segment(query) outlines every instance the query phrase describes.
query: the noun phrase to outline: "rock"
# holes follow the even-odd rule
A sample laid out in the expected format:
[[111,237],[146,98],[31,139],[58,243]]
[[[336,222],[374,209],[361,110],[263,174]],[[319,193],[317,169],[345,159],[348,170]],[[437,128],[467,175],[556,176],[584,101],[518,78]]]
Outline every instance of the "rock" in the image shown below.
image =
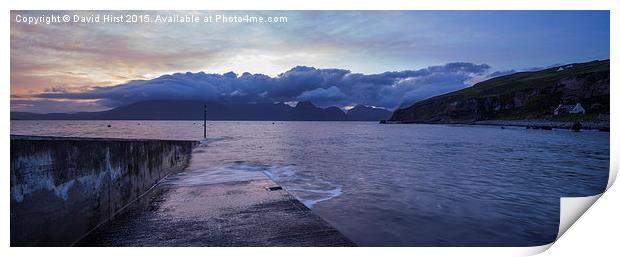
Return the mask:
[[578,121],[576,122],[571,126],[571,130],[575,131],[576,132],[580,131],[582,128],[582,124]]
[[518,73],[486,80],[460,90],[426,99],[396,110],[390,120],[412,123],[468,123],[474,121],[500,119],[507,117],[517,117],[521,119],[540,119],[551,117],[555,108],[561,103],[582,103],[590,114],[609,114],[610,81],[609,60],[577,64],[573,64],[573,68],[557,74],[552,68],[528,73]]

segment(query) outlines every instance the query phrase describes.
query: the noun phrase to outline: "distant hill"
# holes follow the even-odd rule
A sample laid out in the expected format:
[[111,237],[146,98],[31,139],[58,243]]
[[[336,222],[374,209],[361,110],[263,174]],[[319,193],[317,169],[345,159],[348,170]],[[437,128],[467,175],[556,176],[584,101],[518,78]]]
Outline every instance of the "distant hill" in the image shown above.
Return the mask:
[[246,120],[311,121],[336,121],[355,120],[376,121],[387,118],[392,113],[383,109],[361,106],[355,107],[356,111],[346,113],[337,107],[320,108],[309,102],[300,102],[294,107],[281,103],[226,104],[215,102],[205,102],[194,100],[151,100],[131,104],[110,110],[98,112],[62,113],[41,114],[22,112],[11,112],[11,120],[203,120],[204,105],[207,105],[207,120]]
[[461,90],[427,99],[416,103],[411,106],[396,110],[389,120],[393,122],[446,123],[467,123],[475,121],[490,120],[549,119],[559,119],[553,116],[554,109],[561,104],[572,104],[581,103],[585,108],[587,112],[586,116],[580,118],[589,119],[605,116],[609,117],[610,103],[610,60],[583,63],[566,65],[533,72],[522,72],[487,80]]
[[347,112],[347,120],[353,121],[357,121],[376,120],[376,121],[385,120],[389,119],[392,114],[393,113],[385,109],[372,107],[362,105],[358,105],[348,111]]

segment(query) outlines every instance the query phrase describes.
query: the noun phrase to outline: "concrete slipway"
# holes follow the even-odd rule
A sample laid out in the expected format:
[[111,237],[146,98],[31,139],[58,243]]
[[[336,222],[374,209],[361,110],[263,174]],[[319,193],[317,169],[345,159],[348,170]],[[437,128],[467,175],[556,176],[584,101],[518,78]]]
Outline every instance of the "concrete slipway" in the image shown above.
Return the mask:
[[183,172],[167,177],[149,193],[111,221],[100,227],[79,242],[77,246],[355,246],[355,244],[293,197],[289,193],[260,172],[250,173],[210,174],[199,159],[205,151],[199,147],[194,153],[189,167]]

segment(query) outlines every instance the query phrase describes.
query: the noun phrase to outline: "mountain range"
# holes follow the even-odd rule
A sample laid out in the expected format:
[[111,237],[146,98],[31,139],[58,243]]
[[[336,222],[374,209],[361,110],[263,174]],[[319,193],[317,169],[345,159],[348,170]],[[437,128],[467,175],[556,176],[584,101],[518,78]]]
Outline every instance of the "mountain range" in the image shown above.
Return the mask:
[[391,112],[385,109],[359,105],[345,112],[337,107],[320,108],[307,101],[297,103],[295,107],[282,103],[236,103],[204,102],[196,100],[150,100],[130,104],[105,111],[95,112],[63,113],[54,113],[42,114],[22,112],[11,112],[11,120],[202,120],[206,104],[207,120],[262,120],[285,121],[377,121],[387,119],[391,116]]
[[[100,112],[58,113],[41,114],[22,112],[11,112],[11,120],[203,120],[205,104],[208,120],[336,121],[370,121],[389,120],[396,123],[468,123],[487,120],[511,120],[544,119],[556,121],[588,120],[609,122],[610,104],[610,60],[602,60],[583,63],[569,64],[532,72],[521,72],[489,79],[464,89],[426,99],[409,106],[391,112],[385,109],[359,105],[345,112],[337,107],[320,108],[308,101],[299,102],[295,107],[282,103],[239,103],[205,102],[197,100],[154,100],[142,101]],[[576,117],[572,115],[559,116],[554,114],[554,110],[561,105],[571,106],[578,103],[585,108],[587,114]]]

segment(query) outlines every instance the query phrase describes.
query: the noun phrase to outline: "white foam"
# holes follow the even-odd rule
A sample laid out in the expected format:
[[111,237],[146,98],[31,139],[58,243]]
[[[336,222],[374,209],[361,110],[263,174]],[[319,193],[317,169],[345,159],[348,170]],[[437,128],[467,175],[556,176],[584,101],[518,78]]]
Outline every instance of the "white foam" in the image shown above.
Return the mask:
[[251,181],[251,180],[268,179],[265,175],[255,168],[248,165],[229,164],[227,165],[192,170],[182,173],[180,173],[163,182],[166,184],[177,184],[187,186],[195,186],[215,184],[230,182]]
[[296,198],[309,208],[314,207],[317,203],[325,201],[341,195],[342,191],[341,185],[336,185],[330,182],[309,174],[300,174],[292,165],[267,165],[255,163],[241,162],[234,162],[219,166],[188,170],[187,172],[178,174],[163,182],[170,184],[179,184],[187,186],[194,186],[234,182],[257,180],[262,179],[270,179],[279,184]]
[[269,166],[269,168],[263,171],[268,177],[284,187],[288,191],[305,205],[309,208],[313,208],[317,203],[329,200],[339,196],[342,194],[342,188],[341,186],[311,175],[300,175],[294,168],[294,166]]
[[224,137],[212,138],[206,138],[199,141],[200,142],[198,146],[199,147],[207,147],[209,143],[213,143],[219,141],[229,140],[233,139],[233,137],[227,136],[222,136]]
[[207,147],[207,146],[209,142],[209,140],[205,138],[205,139],[199,141],[199,143],[198,147]]
[[297,189],[286,189],[290,191],[295,195],[294,191],[295,192],[309,193],[316,193],[320,195],[325,195],[324,197],[312,198],[305,196],[307,197],[300,197],[296,196],[303,204],[309,208],[311,208],[316,204],[323,201],[329,200],[336,197],[341,195],[342,191],[340,186],[337,186],[337,188],[330,190],[319,190]]

